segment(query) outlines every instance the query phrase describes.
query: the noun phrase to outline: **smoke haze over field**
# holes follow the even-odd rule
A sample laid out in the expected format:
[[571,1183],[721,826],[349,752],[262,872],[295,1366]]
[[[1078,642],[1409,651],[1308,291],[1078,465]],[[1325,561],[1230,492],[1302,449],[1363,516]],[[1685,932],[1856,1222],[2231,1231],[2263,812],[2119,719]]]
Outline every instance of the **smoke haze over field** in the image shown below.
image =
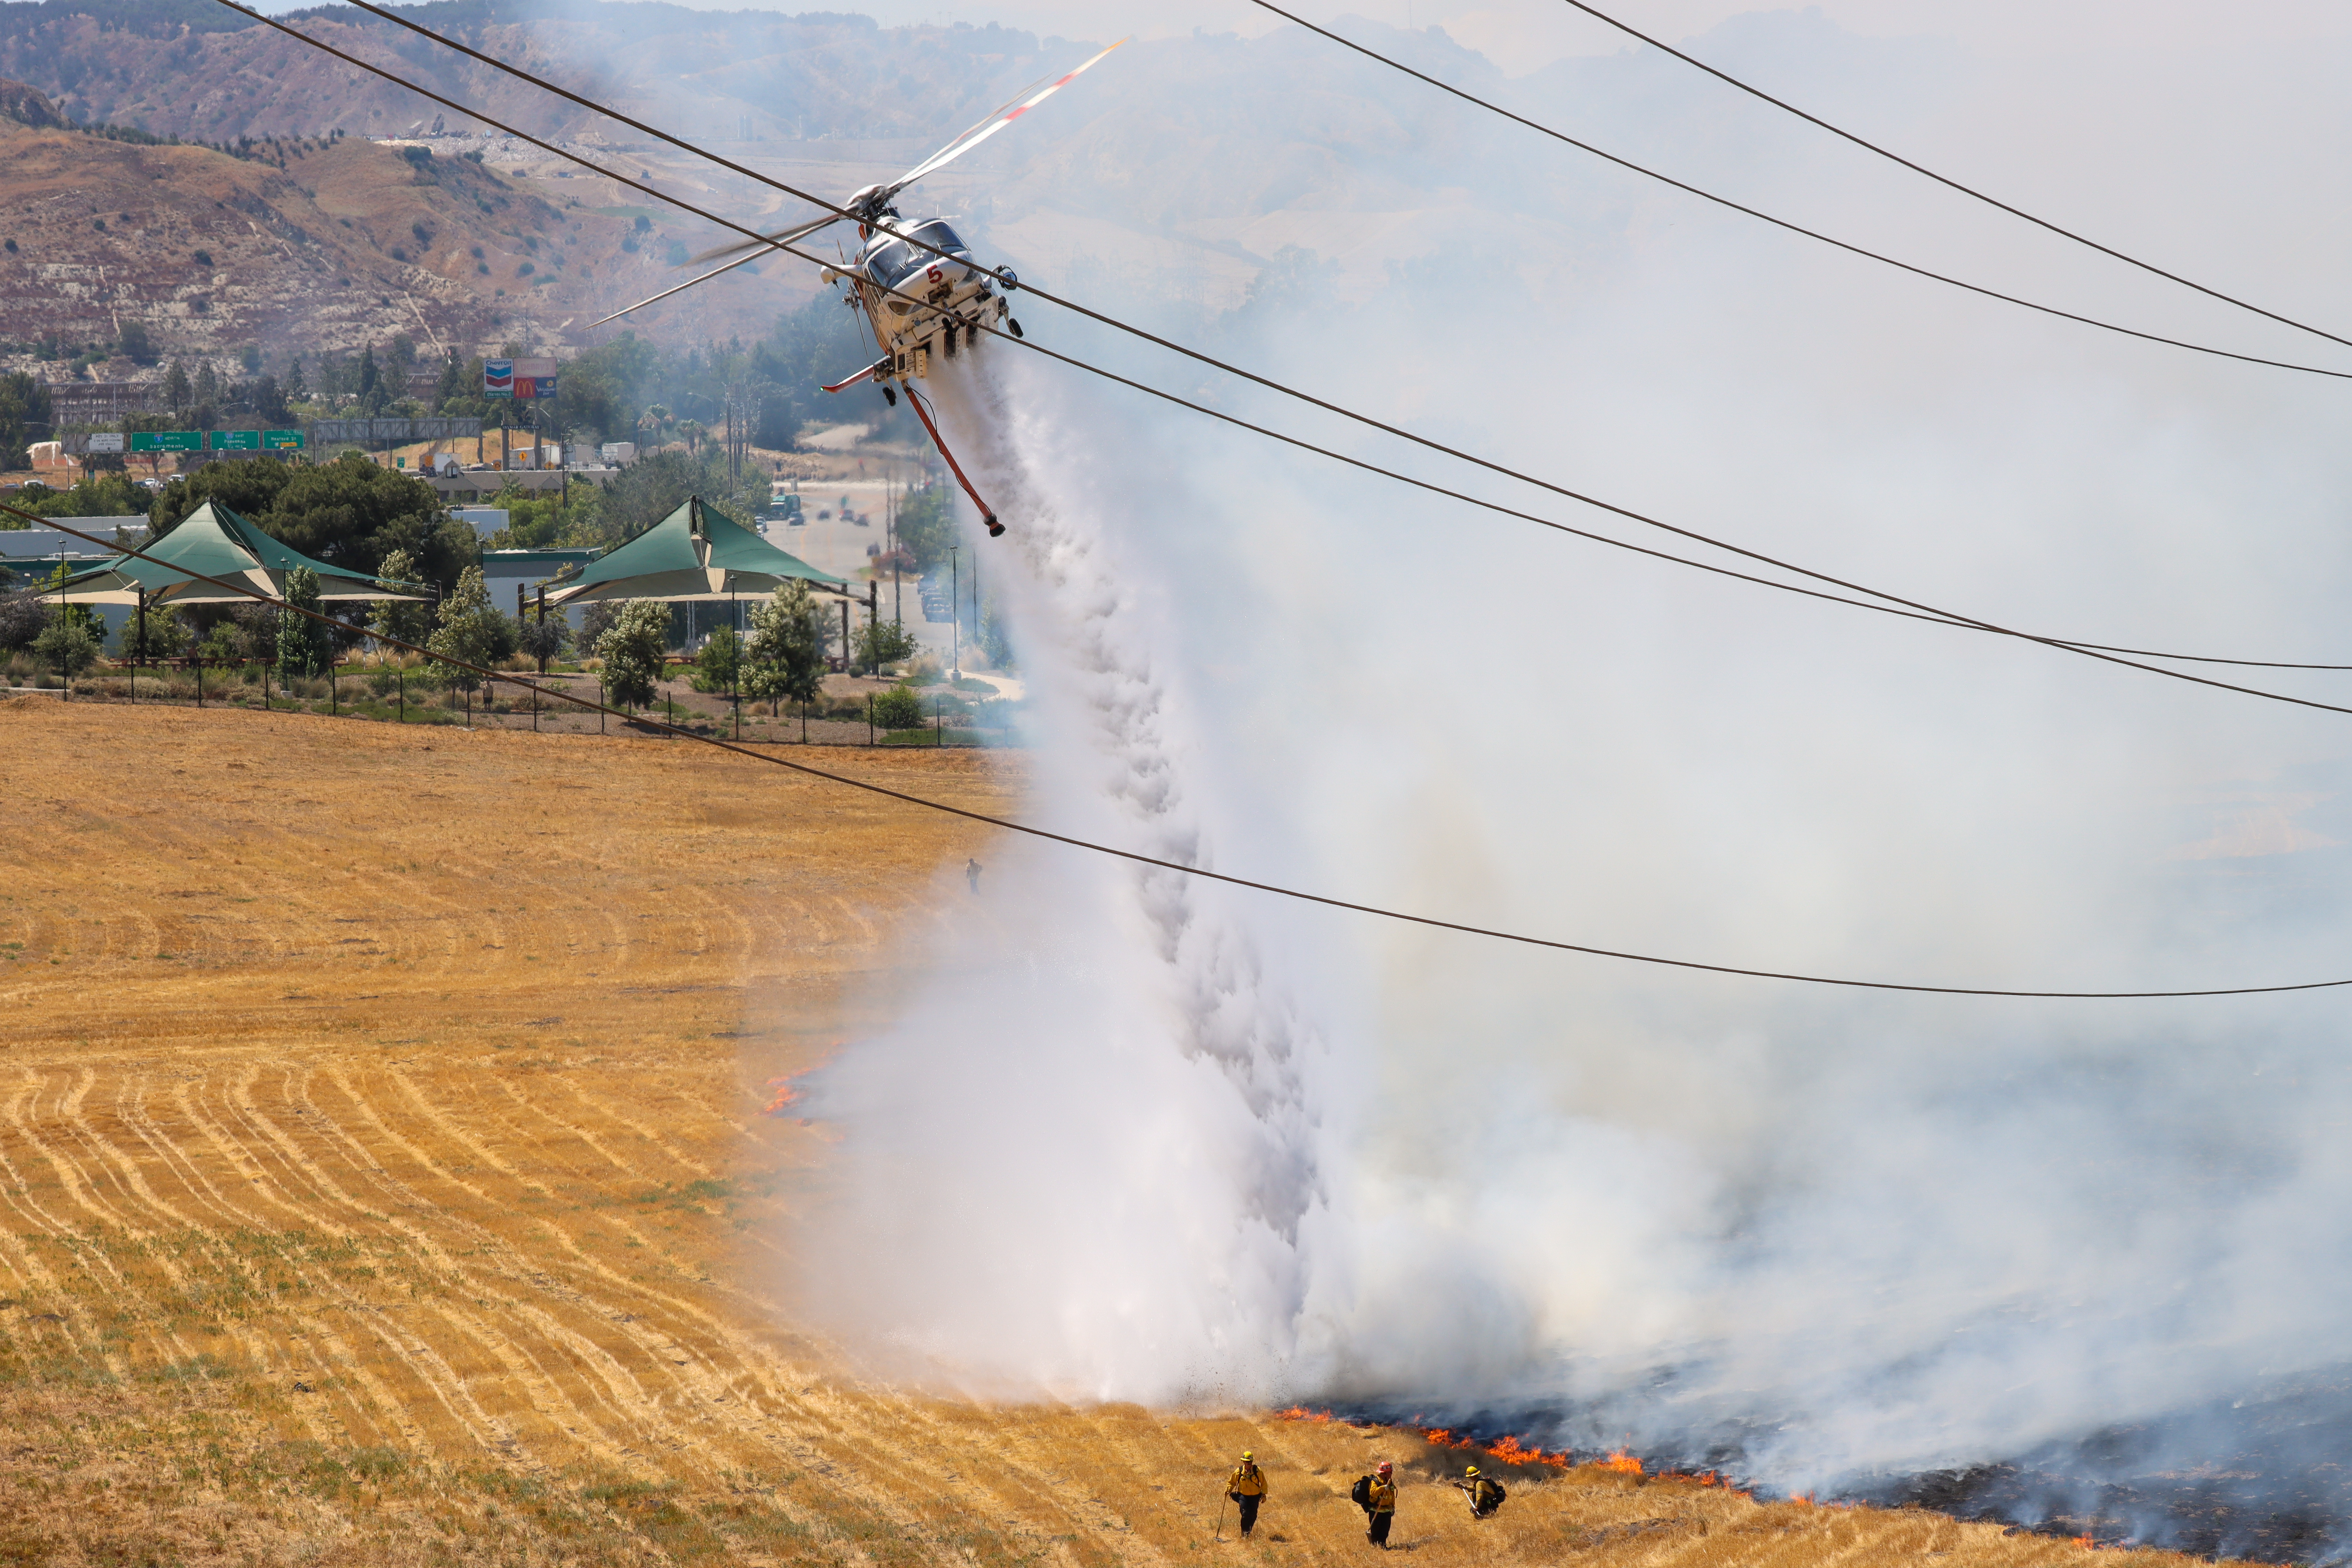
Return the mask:
[[[941,945],[935,985],[892,1036],[852,1049],[824,1081],[856,1198],[817,1224],[832,1310],[950,1382],[1107,1397],[1324,1399],[1445,1412],[1566,1410],[1548,1436],[1675,1448],[1738,1431],[1749,1472],[1791,1489],[1980,1461],[2202,1405],[2352,1359],[2344,993],[2165,1003],[1991,1001],[1853,994],[1542,954],[1155,877],[1049,847],[1013,847]],[[2282,983],[2349,974],[2346,720],[1700,575],[1359,477],[994,345],[940,392],[1015,536],[972,545],[1013,599],[1039,706],[1037,824],[1367,903],[1706,962],[1934,984],[2116,990]],[[989,239],[1024,276],[1424,433],[1695,529],[2011,626],[2102,642],[2252,658],[2347,661],[2344,383],[2204,359],[1965,298],[1639,184],[1292,34],[1140,45],[1029,127],[1016,161],[1104,223],[1183,236],[1227,219],[1290,237],[1238,310],[1171,286],[1166,261]],[[1701,41],[1708,58],[2094,237],[2333,330],[2351,235],[2341,39],[2175,47],[2200,14],[2182,6],[2055,63],[2039,39],[1866,37],[1815,14],[1732,16]],[[1568,59],[1501,85],[1516,108],[1794,220],[2049,303],[2230,348],[2352,369],[2352,353],[2135,274],[1931,188],[1653,57]],[[1029,336],[1277,426],[1580,526],[1673,549],[1666,537],[1384,442],[1026,302]],[[1446,43],[1357,22],[1357,35],[1483,88],[1501,74]],[[2226,678],[2344,702],[2345,677],[2241,669]]]

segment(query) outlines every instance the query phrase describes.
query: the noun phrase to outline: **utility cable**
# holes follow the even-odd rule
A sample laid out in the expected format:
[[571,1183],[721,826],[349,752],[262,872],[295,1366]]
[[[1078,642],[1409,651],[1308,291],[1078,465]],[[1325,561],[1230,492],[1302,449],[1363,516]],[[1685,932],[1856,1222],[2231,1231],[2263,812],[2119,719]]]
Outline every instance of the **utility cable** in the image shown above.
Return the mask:
[[1296,889],[1066,835],[801,763],[618,709],[512,673],[492,670],[298,605],[235,579],[211,576],[150,555],[144,546],[125,546],[1,501],[0,511],[53,528],[183,576],[415,655],[489,682],[501,681],[646,729],[918,807],[1130,863],[1306,903],[1444,931],[1552,951],[1734,976],[1880,991],[2023,999],[2103,1000],[2173,999],[2296,992],[2352,986],[2352,979],[2262,985],[2164,991],[2033,991],[1872,981],[1756,969],[1621,951],[1481,927]]
[[1631,26],[1582,0],[1565,0],[1566,4],[1744,92],[1927,178],[2041,228],[2153,275],[2277,322],[2350,348],[2352,340],[2281,314],[2147,262],[2032,214],[1914,162],[1790,104]]
[[1773,216],[1623,158],[1511,110],[1305,19],[1266,0],[1251,0],[1265,10],[1370,59],[1524,127],[1633,173],[1790,232],[1926,279],[2043,314],[2140,340],[2234,361],[2340,379],[2352,379],[2352,371],[2335,370],[2221,349],[2124,326],[2006,293],[1906,262]]
[[[1878,590],[1778,559],[1518,471],[1317,397],[1069,301],[1033,289],[1041,297],[1087,317],[1298,401],[1489,471],[1712,548],[1874,599],[1918,617],[2030,642],[2178,680],[2297,706],[2352,715],[2352,708],[2233,684],[2139,662],[2082,644],[2017,630]],[[245,10],[229,0],[221,3],[337,58],[623,185],[634,189],[690,215],[819,267],[830,266],[824,258],[762,234],[521,130],[299,31],[278,18]],[[1254,423],[1007,333],[988,323],[975,322],[973,327],[1000,342],[1014,343],[1040,355],[1168,403],[1361,470],[1562,532],[1638,549],[1634,546],[1533,514],[1470,496]],[[1727,575],[1852,604],[1852,600],[1707,566]],[[876,285],[879,291],[919,305],[926,302],[901,289]],[[1699,563],[1661,552],[1640,552],[1694,566]],[[499,69],[536,84],[540,79],[508,66]],[[436,40],[438,36],[394,16],[401,25]],[[740,167],[711,155],[711,161],[734,170]],[[653,132],[691,151],[692,145]],[[586,102],[551,86],[557,94]],[[365,0],[352,0],[370,10]],[[940,257],[948,253],[925,246]]]

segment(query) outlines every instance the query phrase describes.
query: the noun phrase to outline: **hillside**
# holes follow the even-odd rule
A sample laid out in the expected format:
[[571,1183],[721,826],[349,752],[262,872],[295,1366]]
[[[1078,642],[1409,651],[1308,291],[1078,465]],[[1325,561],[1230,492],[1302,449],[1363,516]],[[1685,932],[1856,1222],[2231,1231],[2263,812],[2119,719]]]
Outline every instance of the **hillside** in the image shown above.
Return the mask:
[[[709,226],[365,74],[205,0],[115,0],[96,16],[57,0],[0,5],[0,74],[38,89],[71,121],[212,142],[290,138],[285,174],[183,154],[258,213],[221,284],[89,229],[95,216],[171,205],[154,150],[72,143],[44,185],[16,174],[0,195],[42,199],[46,264],[79,270],[9,274],[11,315],[49,302],[85,333],[113,316],[100,296],[154,301],[163,342],[191,351],[258,338],[275,359],[318,332],[324,346],[351,346],[427,318],[436,334],[478,347],[521,335],[554,350],[595,341],[586,323],[685,276],[673,264],[721,237]],[[1276,37],[1250,43],[1219,37],[1136,45],[1038,117],[926,182],[914,205],[955,214],[968,236],[1026,272],[1125,286],[1132,308],[1213,312],[1238,303],[1270,258],[1292,246],[1336,258],[1359,295],[1401,260],[1434,252],[1487,181],[1431,138],[1433,104],[1318,40]],[[1084,58],[1088,47],[985,26],[878,28],[864,16],[706,12],[618,0],[566,7],[560,21],[533,7],[467,3],[424,7],[425,24],[800,187],[837,195],[902,171],[1023,85]],[[804,205],[374,21],[337,10],[296,17],[305,31],[743,222],[801,216]],[[817,285],[806,268],[761,263],[630,319],[638,330],[721,342],[808,298]],[[1493,67],[1438,37],[1406,41],[1464,79],[1491,81]],[[438,184],[362,137],[414,137],[430,146]],[[310,276],[278,283],[248,265],[268,253]],[[634,254],[618,249],[624,227],[641,216],[654,227]],[[189,319],[207,293],[236,328]],[[83,206],[47,199],[87,185]],[[316,139],[349,132],[322,155]]]
[[0,119],[0,310],[21,351],[51,332],[68,344],[117,340],[126,321],[143,321],[160,354],[232,358],[241,344],[258,343],[270,359],[385,342],[394,332],[472,353],[517,334],[551,342],[614,299],[656,290],[666,275],[667,225],[634,244],[630,218],[530,194],[483,163],[347,138],[265,144],[270,163],[189,145],[143,144]]
[[[21,699],[0,704],[0,784],[41,826],[0,847],[0,1003],[9,1011],[0,1142],[0,1562],[51,1568],[149,1563],[1053,1564],[1360,1561],[1363,1527],[1346,1489],[1376,1456],[1393,1457],[1403,1482],[1395,1542],[1438,1564],[1817,1565],[1933,1559],[1955,1568],[2077,1563],[2078,1545],[1925,1512],[1816,1508],[1606,1465],[1503,1464],[1400,1430],[1241,1410],[985,1404],[888,1388],[794,1320],[793,1219],[833,1199],[835,1130],[793,1115],[789,1079],[893,1018],[967,854],[993,858],[986,829],[655,740],[404,730],[320,718]],[[1015,808],[1026,780],[1012,752],[854,752],[852,771],[984,811]],[[1256,1542],[1237,1546],[1215,1481],[1244,1446],[1266,1464],[1273,1496]],[[1447,1484],[1474,1458],[1500,1471],[1513,1493],[1500,1516],[1474,1526]]]
[[[597,0],[564,6],[448,1],[404,9],[423,23],[489,53],[547,72],[567,88],[643,116],[686,117],[674,128],[693,138],[765,141],[912,137],[942,141],[1045,68],[1045,48],[1034,36],[994,27],[934,26],[884,30],[866,16],[833,13],[718,12],[634,0]],[[409,94],[310,49],[216,0],[31,0],[0,4],[0,74],[43,90],[74,120],[134,125],[155,134],[216,140],[319,134],[339,127],[352,135],[403,135],[437,111]],[[495,110],[533,134],[573,135],[608,128],[583,110],[512,89],[499,74],[351,10],[328,7],[284,18],[338,47],[393,65],[435,90]],[[1051,52],[1056,63],[1074,52],[1066,44]]]

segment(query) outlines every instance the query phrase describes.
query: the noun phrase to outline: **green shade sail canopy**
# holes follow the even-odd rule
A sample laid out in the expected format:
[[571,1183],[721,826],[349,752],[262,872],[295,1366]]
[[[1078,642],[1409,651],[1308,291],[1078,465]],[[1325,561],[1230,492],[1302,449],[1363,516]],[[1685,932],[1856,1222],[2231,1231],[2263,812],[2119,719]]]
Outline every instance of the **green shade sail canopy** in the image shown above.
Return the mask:
[[194,578],[194,574],[244,584],[282,600],[289,574],[304,566],[317,574],[322,601],[428,599],[431,592],[418,584],[393,584],[310,559],[277,542],[224,503],[208,500],[158,542],[143,547],[148,558],[124,556],[68,578],[62,586],[41,595],[71,603],[158,606],[253,603],[248,595]]
[[666,601],[714,600],[762,595],[794,579],[839,592],[846,589],[845,580],[820,571],[768,542],[756,532],[711,508],[698,497],[690,497],[661,521],[590,564],[580,578],[547,594],[551,607],[579,602],[637,598]]

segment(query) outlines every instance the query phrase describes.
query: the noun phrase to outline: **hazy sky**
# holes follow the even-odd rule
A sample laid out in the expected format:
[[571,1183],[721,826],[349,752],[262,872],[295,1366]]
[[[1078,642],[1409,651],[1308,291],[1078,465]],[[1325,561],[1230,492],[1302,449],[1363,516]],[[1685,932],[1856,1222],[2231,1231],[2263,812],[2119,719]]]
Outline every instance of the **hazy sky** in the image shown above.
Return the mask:
[[[1730,16],[1759,11],[1815,9],[1853,32],[1885,36],[1923,33],[1945,36],[1988,53],[2025,54],[2137,44],[2166,47],[2204,46],[2250,38],[2289,40],[2352,35],[2352,8],[2306,0],[1837,0],[1814,7],[1757,5],[1732,0],[1620,0],[1612,15],[1644,31],[1674,41],[1703,32]],[[1300,0],[1284,7],[1319,23],[1349,13],[1392,25],[1437,26],[1513,70],[1533,69],[1561,56],[1613,52],[1623,37],[1556,0]],[[891,25],[918,21],[991,21],[1074,37],[1104,37],[1128,32],[1149,37],[1189,32],[1194,27],[1256,34],[1276,21],[1248,0],[1194,0],[1173,5],[1156,0],[869,0],[847,6]],[[721,8],[739,8],[740,0],[718,0]]]

